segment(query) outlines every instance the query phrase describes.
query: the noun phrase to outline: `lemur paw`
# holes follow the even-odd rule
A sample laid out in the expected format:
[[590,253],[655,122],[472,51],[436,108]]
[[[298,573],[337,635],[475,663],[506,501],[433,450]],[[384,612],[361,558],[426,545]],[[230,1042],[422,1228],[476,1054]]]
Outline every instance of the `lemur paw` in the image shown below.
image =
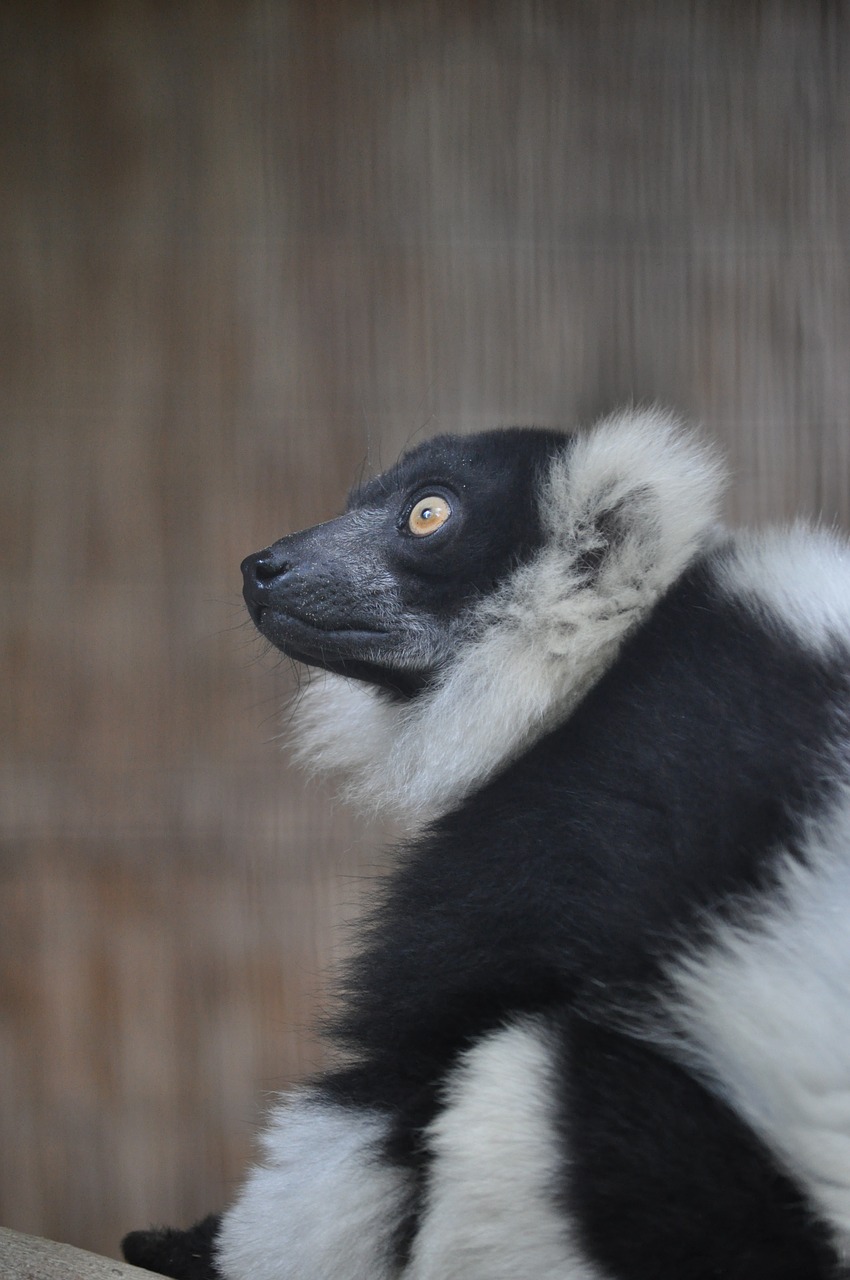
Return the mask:
[[211,1214],[187,1230],[172,1228],[155,1228],[130,1232],[122,1241],[122,1251],[127,1262],[175,1280],[222,1280],[213,1258],[213,1247],[220,1223],[220,1214]]

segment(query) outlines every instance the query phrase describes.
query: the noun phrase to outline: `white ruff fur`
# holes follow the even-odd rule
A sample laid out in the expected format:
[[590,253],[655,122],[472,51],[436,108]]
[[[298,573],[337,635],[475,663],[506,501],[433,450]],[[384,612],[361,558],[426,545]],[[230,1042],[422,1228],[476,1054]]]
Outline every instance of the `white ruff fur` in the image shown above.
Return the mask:
[[564,1149],[554,1111],[556,1067],[545,1030],[530,1020],[506,1028],[484,1039],[465,1054],[449,1081],[446,1104],[425,1135],[432,1157],[423,1215],[410,1263],[402,1275],[407,1280],[603,1280],[599,1271],[583,1257],[577,1242],[571,1239],[570,1223],[557,1193],[564,1179]]
[[[471,614],[459,652],[432,687],[410,703],[393,702],[363,683],[330,674],[317,675],[303,694],[296,713],[299,757],[311,767],[345,775],[344,796],[368,811],[384,811],[414,826],[445,811],[568,715],[613,660],[623,640],[712,537],[722,485],[722,470],[710,451],[664,412],[624,412],[605,420],[555,456],[540,498],[547,545]],[[588,556],[599,559],[595,573],[588,575]]]
[[807,865],[787,859],[778,886],[757,919],[717,928],[713,942],[678,965],[672,975],[674,996],[666,1007],[676,1031],[675,1051],[700,1072],[755,1130],[833,1228],[840,1248],[850,1248],[850,788],[846,789],[830,819],[811,825],[803,844]]
[[217,1247],[217,1263],[226,1280],[389,1280],[398,1273],[392,1257],[392,1237],[408,1202],[407,1174],[381,1160],[379,1147],[387,1126],[380,1114],[336,1107],[305,1094],[279,1104],[264,1137],[265,1162],[254,1168],[234,1205],[224,1214]]
[[762,619],[785,631],[791,630],[804,644],[818,651],[827,650],[838,637],[845,645],[850,635],[850,547],[845,539],[825,529],[810,527],[801,522],[790,527],[744,532],[737,535],[733,556],[720,558],[719,582],[729,594],[739,599]]

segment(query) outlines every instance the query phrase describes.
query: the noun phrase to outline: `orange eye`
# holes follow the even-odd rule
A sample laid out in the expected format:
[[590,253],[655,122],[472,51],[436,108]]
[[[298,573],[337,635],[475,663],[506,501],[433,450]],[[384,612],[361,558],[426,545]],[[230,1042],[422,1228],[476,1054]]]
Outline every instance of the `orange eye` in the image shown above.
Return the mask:
[[445,523],[451,514],[451,509],[447,501],[440,496],[432,495],[418,501],[411,512],[408,521],[408,527],[411,533],[419,537],[427,536],[435,531]]

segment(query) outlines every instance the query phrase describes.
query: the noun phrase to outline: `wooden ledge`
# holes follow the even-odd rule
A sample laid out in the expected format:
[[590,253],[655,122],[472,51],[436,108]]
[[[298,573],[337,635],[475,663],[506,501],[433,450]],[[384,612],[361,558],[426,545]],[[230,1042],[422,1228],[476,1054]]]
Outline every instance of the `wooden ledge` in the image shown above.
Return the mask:
[[4,1280],[133,1280],[153,1276],[151,1272],[121,1262],[84,1251],[71,1246],[32,1236],[21,1234],[0,1226],[0,1277]]

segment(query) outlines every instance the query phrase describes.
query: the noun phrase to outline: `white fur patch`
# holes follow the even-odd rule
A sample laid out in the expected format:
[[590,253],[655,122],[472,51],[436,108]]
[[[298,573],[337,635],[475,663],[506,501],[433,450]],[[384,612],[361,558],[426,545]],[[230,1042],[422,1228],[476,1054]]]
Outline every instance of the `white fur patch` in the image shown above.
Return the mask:
[[850,636],[850,547],[845,540],[827,530],[798,523],[789,528],[741,533],[736,539],[732,555],[718,558],[718,580],[722,588],[775,626],[791,630],[805,644],[818,651],[826,650],[838,637],[846,644]]
[[659,410],[613,416],[570,444],[554,460],[541,495],[541,517],[549,538],[540,553],[475,609],[457,654],[431,689],[409,703],[393,703],[365,684],[326,674],[315,677],[302,696],[296,715],[301,759],[314,767],[346,774],[345,796],[368,810],[385,810],[415,825],[445,811],[565,717],[611,664],[622,642],[712,537],[723,477],[712,452]]
[[408,1204],[408,1179],[404,1172],[381,1161],[379,1146],[388,1124],[379,1114],[336,1107],[305,1093],[279,1105],[264,1139],[265,1161],[253,1169],[235,1204],[224,1215],[218,1243],[217,1263],[227,1280],[389,1280],[398,1273],[392,1257],[392,1237]]
[[718,928],[712,944],[679,964],[673,974],[673,1000],[669,1007],[677,1033],[684,1038],[684,1055],[765,1141],[835,1231],[839,1242],[850,1248],[850,789],[829,820],[810,827],[805,843],[807,866],[788,859],[782,870],[780,885],[756,918]]
[[425,1208],[404,1280],[601,1280],[600,1272],[580,1254],[558,1193],[565,1175],[564,1154],[555,1119],[553,1056],[544,1030],[531,1021],[505,1028],[472,1047],[452,1076],[445,1107],[425,1135],[432,1157]]

